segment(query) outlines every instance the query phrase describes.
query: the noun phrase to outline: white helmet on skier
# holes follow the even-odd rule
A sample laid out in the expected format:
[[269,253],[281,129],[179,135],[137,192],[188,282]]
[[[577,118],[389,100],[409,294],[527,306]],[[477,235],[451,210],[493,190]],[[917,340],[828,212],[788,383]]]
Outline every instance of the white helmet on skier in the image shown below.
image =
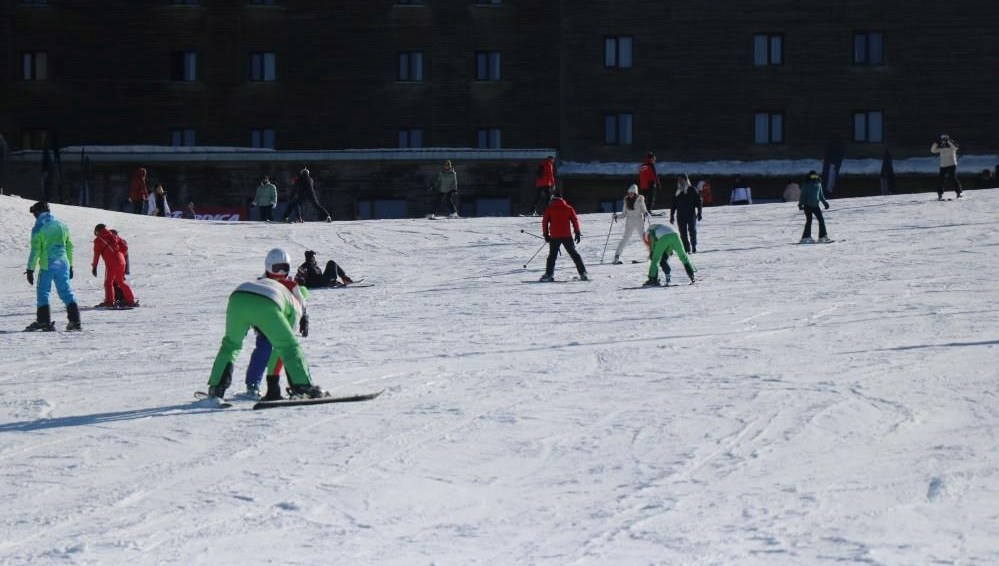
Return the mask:
[[289,255],[282,248],[274,248],[268,252],[265,261],[265,270],[271,274],[287,274],[290,272],[291,260]]

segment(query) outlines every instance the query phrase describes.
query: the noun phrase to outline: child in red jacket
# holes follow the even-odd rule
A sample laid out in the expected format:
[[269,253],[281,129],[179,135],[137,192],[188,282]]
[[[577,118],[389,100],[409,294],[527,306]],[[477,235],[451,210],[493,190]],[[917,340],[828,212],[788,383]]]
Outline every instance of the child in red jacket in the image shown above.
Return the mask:
[[114,308],[118,303],[116,296],[116,289],[120,291],[122,297],[121,306],[136,306],[134,294],[125,279],[127,246],[121,238],[107,229],[104,224],[97,224],[94,230],[94,257],[92,263],[92,275],[96,278],[98,261],[102,257],[105,264],[105,279],[104,283],[105,295],[105,301],[96,306],[103,308]]

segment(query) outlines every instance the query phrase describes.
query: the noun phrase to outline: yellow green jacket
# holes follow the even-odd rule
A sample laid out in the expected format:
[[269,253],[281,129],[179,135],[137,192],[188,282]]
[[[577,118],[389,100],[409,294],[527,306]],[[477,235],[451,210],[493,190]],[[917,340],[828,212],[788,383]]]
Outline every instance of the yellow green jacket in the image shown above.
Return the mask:
[[39,215],[31,232],[31,249],[27,265],[28,270],[35,270],[36,264],[42,270],[47,270],[52,262],[60,261],[71,267],[73,262],[73,246],[68,227],[53,217],[50,213],[46,212]]

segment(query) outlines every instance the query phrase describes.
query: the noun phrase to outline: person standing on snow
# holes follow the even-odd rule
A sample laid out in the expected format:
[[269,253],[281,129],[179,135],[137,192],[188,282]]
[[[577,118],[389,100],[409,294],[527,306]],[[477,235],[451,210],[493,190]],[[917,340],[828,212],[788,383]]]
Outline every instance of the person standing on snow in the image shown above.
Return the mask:
[[55,331],[55,326],[50,317],[49,295],[54,282],[59,297],[66,306],[68,319],[67,331],[82,331],[79,308],[69,283],[73,276],[73,246],[68,227],[51,215],[47,201],[38,201],[28,209],[37,219],[31,231],[31,248],[25,273],[29,284],[34,285],[34,269],[40,266],[36,296],[37,313],[35,322],[26,327],[25,331]]
[[805,181],[801,186],[801,193],[798,203],[798,208],[805,212],[806,220],[800,243],[815,243],[811,236],[811,227],[813,215],[817,218],[819,225],[819,242],[824,243],[832,242],[827,236],[826,227],[822,212],[819,207],[820,202],[828,211],[829,205],[824,196],[820,176],[814,171],[810,171]]
[[545,160],[540,163],[537,168],[535,184],[537,194],[530,213],[531,216],[537,216],[539,210],[547,206],[551,199],[555,187],[556,171],[554,156],[548,156]]
[[334,260],[327,261],[325,269],[321,269],[318,264],[315,251],[309,250],[305,252],[305,262],[298,267],[295,277],[297,283],[308,288],[315,288],[345,286],[354,282]]
[[[619,215],[625,217],[625,232],[616,249],[613,262],[615,264],[619,264],[623,263],[620,258],[625,246],[631,239],[633,234],[642,234],[644,231],[644,226],[648,213],[645,203],[645,198],[639,192],[637,185],[633,184],[629,186],[624,202],[623,210]],[[614,222],[618,221],[619,214],[614,213],[613,218]]]
[[938,141],[934,142],[931,147],[931,153],[939,155],[939,173],[938,200],[943,200],[943,195],[946,185],[948,179],[952,180],[955,187],[956,198],[962,198],[962,194],[963,188],[958,178],[956,173],[958,145],[954,140],[951,140],[947,134],[942,134]]
[[652,151],[648,151],[642,164],[639,168],[638,185],[639,190],[643,192],[646,202],[647,207],[650,212],[655,208],[657,193],[661,185],[655,165],[656,161],[656,156]]
[[308,336],[308,320],[304,303],[306,293],[292,281],[287,281],[290,270],[290,258],[284,250],[275,247],[265,257],[265,277],[239,285],[229,297],[226,315],[226,331],[211,371],[208,394],[210,398],[221,400],[231,383],[234,362],[238,357],[244,339],[250,328],[254,328],[264,335],[272,348],[267,364],[268,400],[281,398],[276,370],[279,359],[284,363],[289,383],[289,392],[293,397],[316,398],[329,395],[312,382],[303,352],[292,328],[297,324],[303,336]]
[[288,203],[288,214],[284,221],[293,222],[293,213],[297,211],[298,220],[304,220],[302,216],[302,204],[307,202],[313,205],[320,214],[328,222],[333,222],[332,217],[328,210],[321,205],[318,200],[315,188],[315,182],[307,166],[300,171],[294,182],[294,196],[291,202]]
[[269,176],[264,176],[256,189],[255,196],[252,205],[258,207],[259,216],[261,221],[268,222],[272,221],[273,217],[273,211],[278,201],[277,187],[271,182]]
[[430,191],[437,190],[437,198],[427,217],[431,219],[436,218],[436,214],[442,202],[446,200],[451,210],[449,218],[459,218],[456,200],[458,189],[458,184],[457,175],[450,160],[446,160],[441,171],[436,176],[429,189]]
[[677,176],[677,189],[674,196],[670,212],[670,224],[674,224],[678,217],[679,223],[680,236],[685,252],[690,253],[696,253],[697,237],[697,223],[702,217],[702,204],[700,196],[685,174]]
[[[545,273],[540,279],[541,283],[554,281],[554,268],[559,251],[563,246],[575,264],[580,280],[587,281],[588,277],[584,264],[573,242],[579,243],[581,239],[580,225],[575,210],[563,198],[560,192],[556,191],[552,200],[542,218],[542,230],[545,241],[549,243],[549,254],[547,260]],[[573,231],[575,235],[573,241]]]
[[166,192],[162,184],[156,184],[153,195],[150,196],[149,201],[149,207],[148,214],[151,216],[166,217],[170,217],[171,213],[167,200]]
[[147,176],[147,172],[145,168],[140,167],[134,173],[130,185],[128,201],[131,205],[133,214],[144,214],[148,197]]
[[125,280],[127,244],[114,233],[108,230],[104,224],[96,224],[94,231],[94,255],[92,263],[92,275],[97,278],[97,268],[99,259],[103,258],[105,266],[105,278],[104,282],[105,300],[96,307],[100,308],[111,308],[119,304],[117,296],[121,292],[121,306],[137,307],[133,292]]
[[676,253],[684,267],[691,283],[695,282],[694,274],[696,270],[684,250],[680,237],[671,226],[663,224],[651,224],[646,234],[646,242],[650,250],[650,264],[648,278],[644,286],[659,286],[658,272],[659,266],[663,269],[665,276],[665,284],[670,285],[670,268],[668,264],[668,258],[672,253]]

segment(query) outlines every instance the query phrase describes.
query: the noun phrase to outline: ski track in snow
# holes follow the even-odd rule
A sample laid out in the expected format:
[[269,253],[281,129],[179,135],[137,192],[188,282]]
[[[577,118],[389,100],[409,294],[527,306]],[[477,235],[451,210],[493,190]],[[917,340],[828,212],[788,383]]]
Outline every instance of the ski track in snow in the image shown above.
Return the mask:
[[[84,333],[64,333],[65,309],[52,294],[57,333],[20,333],[33,317],[34,290],[22,278],[31,221],[26,200],[0,196],[0,277],[8,292],[0,295],[0,349],[8,371],[0,379],[0,479],[6,511],[0,517],[0,562],[5,564],[216,563],[347,564],[986,564],[999,562],[999,398],[996,382],[999,298],[999,192],[990,189],[954,206],[938,207],[933,194],[834,200],[826,217],[835,246],[786,246],[800,238],[802,215],[790,204],[706,208],[698,236],[704,252],[690,256],[704,277],[699,283],[634,293],[617,290],[642,283],[648,270],[639,241],[626,246],[623,265],[599,264],[610,215],[584,214],[581,252],[593,281],[550,285],[524,285],[542,272],[546,250],[520,269],[539,246],[537,221],[488,217],[451,223],[419,219],[298,224],[218,223],[162,219],[54,205],[73,232],[78,270],[72,286],[83,306],[102,300],[102,279],[89,277],[90,231],[98,221],[120,230],[132,249],[132,285],[143,307],[129,311],[84,311]],[[203,389],[224,328],[226,296],[241,282],[260,275],[267,249],[285,247],[297,266],[308,248],[375,286],[311,292],[311,335],[302,342],[315,382],[338,393],[386,388],[381,398],[361,403],[255,411],[242,399],[225,411],[195,407],[192,392]],[[236,367],[231,395],[240,391],[252,336]],[[569,257],[558,257],[556,279],[576,275]],[[612,250],[624,229],[619,223],[608,241]]]

